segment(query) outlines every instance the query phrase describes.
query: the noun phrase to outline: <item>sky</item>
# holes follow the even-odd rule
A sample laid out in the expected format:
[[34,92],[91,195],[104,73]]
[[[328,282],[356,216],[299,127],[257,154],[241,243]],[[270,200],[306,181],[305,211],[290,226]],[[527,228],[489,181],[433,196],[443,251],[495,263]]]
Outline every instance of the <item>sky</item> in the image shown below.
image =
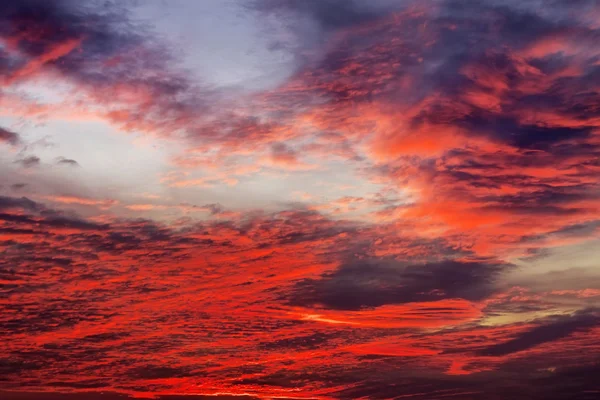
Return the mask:
[[600,397],[600,61],[600,2],[591,0],[10,0],[0,2],[0,398],[8,400],[360,399],[583,400]]

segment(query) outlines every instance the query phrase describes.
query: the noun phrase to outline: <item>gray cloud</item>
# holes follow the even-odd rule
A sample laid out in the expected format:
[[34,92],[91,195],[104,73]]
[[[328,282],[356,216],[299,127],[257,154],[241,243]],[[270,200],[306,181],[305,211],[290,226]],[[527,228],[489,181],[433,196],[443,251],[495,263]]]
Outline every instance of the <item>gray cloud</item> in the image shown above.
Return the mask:
[[15,132],[8,130],[4,128],[0,127],[0,143],[2,143],[3,142],[14,146],[20,143],[21,139],[19,134]]
[[483,356],[502,356],[532,348],[541,344],[558,340],[568,336],[575,332],[592,328],[600,325],[600,313],[596,310],[584,310],[568,316],[553,317],[543,321],[541,325],[518,335],[519,336],[506,342],[484,348],[477,351],[477,354]]
[[15,161],[15,163],[19,164],[24,168],[28,168],[35,167],[39,165],[41,161],[39,157],[34,155],[29,155],[31,156],[26,156]]
[[387,304],[396,304],[425,301],[432,301],[449,298],[461,298],[469,300],[480,300],[490,295],[494,289],[493,283],[496,277],[509,266],[501,264],[489,264],[481,262],[462,262],[450,260],[419,265],[394,262],[386,262],[382,260],[365,260],[343,264],[339,269],[316,280],[304,280],[297,284],[289,300],[292,304],[307,306],[322,305],[328,308],[352,310],[380,306]]
[[78,167],[79,165],[79,164],[76,160],[70,159],[63,157],[59,157],[56,162],[60,165],[65,165],[69,166]]

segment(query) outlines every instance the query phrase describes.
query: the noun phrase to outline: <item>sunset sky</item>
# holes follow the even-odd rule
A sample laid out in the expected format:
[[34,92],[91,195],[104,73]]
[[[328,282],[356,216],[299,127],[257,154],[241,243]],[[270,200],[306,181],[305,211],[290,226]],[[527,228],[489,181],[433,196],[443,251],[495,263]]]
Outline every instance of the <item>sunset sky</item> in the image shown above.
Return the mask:
[[1,400],[254,399],[325,399],[588,400],[600,398],[600,1],[592,0],[5,0],[0,1],[0,392]]

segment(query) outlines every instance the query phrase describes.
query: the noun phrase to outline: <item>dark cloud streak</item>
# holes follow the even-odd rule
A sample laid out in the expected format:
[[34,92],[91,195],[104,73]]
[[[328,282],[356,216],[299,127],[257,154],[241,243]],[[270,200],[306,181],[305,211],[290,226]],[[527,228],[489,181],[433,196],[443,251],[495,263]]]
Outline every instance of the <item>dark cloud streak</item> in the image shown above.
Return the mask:
[[9,144],[13,146],[14,146],[18,145],[21,141],[20,135],[18,133],[8,130],[4,128],[0,127],[0,142],[8,143]]
[[428,263],[420,265],[410,265],[394,262],[386,262],[382,260],[362,260],[343,264],[339,269],[316,280],[308,280],[298,283],[290,300],[292,304],[309,306],[322,305],[328,308],[351,310],[393,304],[399,304],[413,302],[434,301],[443,299],[462,298],[468,300],[480,300],[489,296],[494,290],[493,283],[499,273],[509,267],[507,265],[461,262],[449,260],[436,263]]

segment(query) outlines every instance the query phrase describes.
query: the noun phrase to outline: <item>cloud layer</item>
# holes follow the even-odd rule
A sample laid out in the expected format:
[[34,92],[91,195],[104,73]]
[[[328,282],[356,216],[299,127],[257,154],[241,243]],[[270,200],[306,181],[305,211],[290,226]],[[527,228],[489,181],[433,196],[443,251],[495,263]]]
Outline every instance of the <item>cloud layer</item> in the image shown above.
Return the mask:
[[[206,85],[184,67],[177,47],[139,18],[137,3],[21,0],[0,5],[0,330],[3,342],[0,360],[0,395],[10,399],[101,398],[238,398],[593,399],[598,395],[600,278],[595,260],[600,231],[600,44],[599,5],[591,0],[550,1],[252,0],[238,6],[261,23],[274,51],[288,53],[295,65],[290,78],[276,87],[253,93]],[[103,154],[100,147],[131,139],[131,148]],[[131,159],[150,160],[142,171]],[[94,151],[78,152],[83,142]]]

